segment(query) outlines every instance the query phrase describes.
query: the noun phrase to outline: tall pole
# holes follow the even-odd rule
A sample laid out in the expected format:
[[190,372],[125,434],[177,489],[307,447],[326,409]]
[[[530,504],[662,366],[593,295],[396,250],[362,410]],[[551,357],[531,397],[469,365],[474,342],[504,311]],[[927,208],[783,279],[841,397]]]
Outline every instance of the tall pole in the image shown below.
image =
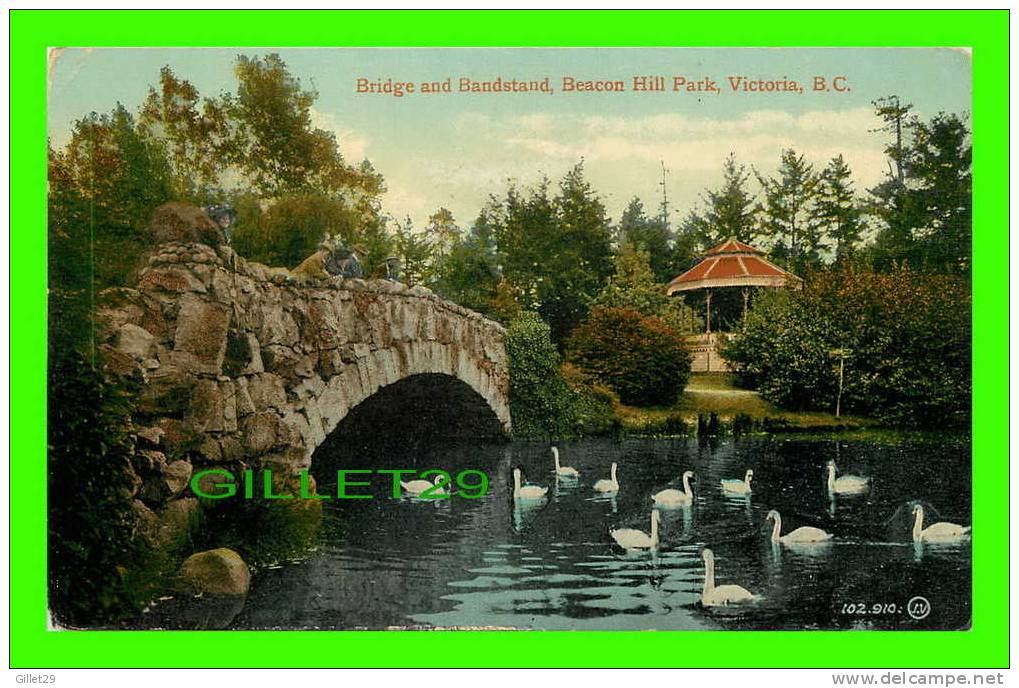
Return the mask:
[[743,305],[743,320],[746,320],[748,309],[749,288],[745,287],[742,289]]
[[660,160],[660,162],[662,173],[662,179],[660,183],[662,190],[661,215],[663,226],[667,236],[669,231],[669,217],[668,210],[669,204],[667,194],[667,187],[666,183],[667,177],[667,171],[664,165],[664,160]]
[[706,334],[711,335],[711,301],[712,293],[710,289],[706,289]]
[[844,365],[845,357],[843,352],[840,356],[839,377],[839,383],[835,413],[836,418],[840,417],[840,406],[843,387],[844,371]]

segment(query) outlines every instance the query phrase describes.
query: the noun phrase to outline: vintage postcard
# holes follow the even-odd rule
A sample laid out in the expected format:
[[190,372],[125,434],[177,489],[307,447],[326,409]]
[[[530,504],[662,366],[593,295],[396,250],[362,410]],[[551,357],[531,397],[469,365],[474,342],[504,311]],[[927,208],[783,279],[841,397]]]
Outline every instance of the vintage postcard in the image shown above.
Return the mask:
[[972,614],[971,409],[971,52],[964,48],[52,48],[48,55],[49,465],[48,597],[51,629],[967,630]]

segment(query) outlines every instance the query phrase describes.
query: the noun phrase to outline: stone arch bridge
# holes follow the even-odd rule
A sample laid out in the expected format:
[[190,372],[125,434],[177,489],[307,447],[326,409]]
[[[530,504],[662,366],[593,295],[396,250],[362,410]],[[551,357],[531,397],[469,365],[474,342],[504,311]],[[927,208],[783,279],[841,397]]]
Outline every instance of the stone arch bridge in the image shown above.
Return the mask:
[[[448,437],[501,437],[510,432],[508,367],[501,326],[478,314],[441,299],[425,288],[378,280],[294,278],[284,271],[245,261],[227,247],[212,248],[204,244],[171,242],[158,246],[139,275],[136,287],[107,290],[101,296],[98,332],[103,364],[114,370],[139,374],[143,380],[135,411],[139,452],[135,467],[140,498],[154,508],[181,494],[192,471],[201,468],[285,468],[293,472],[310,465],[312,453],[347,419],[360,415],[359,433],[418,433]],[[385,430],[371,425],[380,414],[388,420]]]

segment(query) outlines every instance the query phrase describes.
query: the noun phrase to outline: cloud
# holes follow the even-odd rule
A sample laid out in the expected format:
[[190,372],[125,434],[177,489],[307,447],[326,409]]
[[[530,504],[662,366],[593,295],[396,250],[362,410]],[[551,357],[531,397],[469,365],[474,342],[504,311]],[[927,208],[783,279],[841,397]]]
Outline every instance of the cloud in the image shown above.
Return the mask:
[[334,134],[338,143],[340,151],[348,163],[358,163],[368,157],[368,151],[371,141],[367,136],[342,125],[333,114],[323,112],[312,106],[310,110],[311,123],[312,127],[330,132]]
[[391,190],[385,199],[387,209],[400,217],[408,213],[419,223],[440,204],[450,208],[460,223],[470,222],[492,193],[502,195],[510,178],[527,187],[547,176],[555,180],[583,158],[586,174],[612,217],[616,219],[629,199],[639,195],[648,207],[656,207],[660,197],[661,163],[669,170],[667,191],[673,208],[684,214],[698,203],[704,188],[715,188],[722,180],[722,163],[733,152],[739,162],[770,176],[776,169],[783,149],[793,148],[819,169],[841,153],[851,167],[856,190],[861,193],[881,180],[885,170],[884,138],[872,131],[881,125],[867,106],[848,110],[814,110],[798,114],[762,109],[723,120],[675,113],[633,117],[559,113],[543,113],[527,115],[464,113],[453,114],[445,125],[415,139],[403,138],[398,153],[392,140],[379,148],[378,166]]

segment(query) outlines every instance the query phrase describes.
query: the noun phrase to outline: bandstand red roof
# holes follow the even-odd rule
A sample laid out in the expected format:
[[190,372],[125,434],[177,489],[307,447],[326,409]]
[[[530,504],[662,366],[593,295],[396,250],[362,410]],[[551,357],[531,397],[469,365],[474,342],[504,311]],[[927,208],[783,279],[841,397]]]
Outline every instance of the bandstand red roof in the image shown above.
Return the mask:
[[730,238],[707,251],[703,260],[694,267],[671,281],[667,287],[666,294],[671,295],[677,292],[720,287],[788,287],[799,288],[802,282],[800,278],[773,264],[763,258],[763,252],[730,236]]

